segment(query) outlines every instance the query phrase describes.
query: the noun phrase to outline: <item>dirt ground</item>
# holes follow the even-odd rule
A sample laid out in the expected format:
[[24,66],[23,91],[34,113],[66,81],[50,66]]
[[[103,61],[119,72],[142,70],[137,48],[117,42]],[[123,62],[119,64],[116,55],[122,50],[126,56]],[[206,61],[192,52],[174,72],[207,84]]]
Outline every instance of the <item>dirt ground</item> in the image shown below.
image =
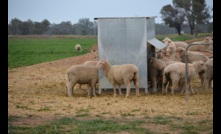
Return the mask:
[[125,90],[123,90],[124,95],[122,96],[113,97],[113,90],[107,90],[102,92],[102,94],[91,99],[87,97],[87,91],[86,86],[83,86],[81,90],[78,89],[78,84],[75,88],[73,97],[65,97],[66,75],[66,71],[70,66],[83,63],[88,60],[98,60],[97,46],[93,46],[92,50],[96,50],[97,51],[80,56],[63,59],[51,62],[47,62],[8,70],[8,116],[15,116],[30,117],[13,123],[18,125],[21,124],[38,125],[44,122],[47,122],[60,117],[68,116],[72,117],[82,113],[85,111],[90,114],[90,118],[100,116],[108,118],[111,117],[120,117],[124,114],[132,113],[134,114],[133,118],[141,118],[146,116],[151,117],[160,115],[165,116],[175,116],[190,119],[213,119],[213,94],[212,90],[204,90],[199,88],[200,84],[198,79],[194,80],[193,87],[196,91],[196,94],[188,96],[188,100],[187,102],[184,94],[167,95],[157,94],[147,94],[142,90],[140,90],[140,96],[136,98],[134,89],[131,91],[130,98],[125,99]]

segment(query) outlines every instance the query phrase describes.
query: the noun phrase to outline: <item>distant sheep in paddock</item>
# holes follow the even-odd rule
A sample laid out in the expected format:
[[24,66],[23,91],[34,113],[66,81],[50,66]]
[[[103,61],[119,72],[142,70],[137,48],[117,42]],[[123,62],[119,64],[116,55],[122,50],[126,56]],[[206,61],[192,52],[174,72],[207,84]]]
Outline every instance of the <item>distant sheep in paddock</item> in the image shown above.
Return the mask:
[[[174,94],[174,89],[180,85],[184,85],[185,79],[185,63],[181,63],[182,62],[178,63],[174,63],[169,65],[164,68],[163,77],[163,86],[162,93],[167,93],[167,89],[170,83],[172,84],[171,90],[171,94]],[[196,61],[191,64],[188,64],[189,69],[187,79],[187,86],[192,93],[194,93],[191,82],[193,78],[195,78],[197,73],[198,73],[205,69],[204,66],[204,62],[202,61]]]
[[126,98],[128,98],[130,93],[130,87],[131,81],[133,81],[136,91],[136,96],[140,95],[139,94],[139,71],[137,66],[133,64],[129,64],[115,65],[111,65],[108,61],[104,60],[100,60],[98,64],[99,64],[99,66],[102,70],[103,74],[104,74],[112,85],[114,90],[114,98],[116,95],[116,85],[118,86],[119,94],[122,95],[121,88],[120,89],[121,84],[125,84],[127,89],[126,94]]
[[155,57],[152,57],[148,58],[148,73],[150,77],[151,80],[152,90],[154,93],[157,91],[157,86],[158,84],[156,83],[159,83],[159,85],[162,85],[163,70],[166,66],[166,65],[162,60],[154,58]]
[[[197,51],[208,51],[212,53],[213,52],[208,49],[210,45],[214,44],[213,43],[213,39],[210,37],[205,37],[203,41],[198,42],[194,42],[190,44],[196,44],[198,45],[194,45],[190,46],[188,50]],[[205,45],[199,45],[204,43],[209,43]]]
[[96,66],[92,66],[76,65],[72,65],[67,71],[67,82],[66,95],[68,96],[72,96],[73,94],[73,87],[77,84],[75,83],[82,84],[87,84],[91,87],[90,88],[88,91],[88,96],[92,97],[91,96],[91,88],[93,92],[94,97],[95,95],[96,97],[95,89],[98,82],[98,67]]
[[80,44],[76,44],[75,46],[75,50],[78,51],[82,51],[81,45]]
[[205,63],[205,88],[211,89],[212,87],[213,73],[213,59],[214,58],[210,59]]
[[188,44],[184,42],[178,41],[174,41],[173,42],[170,38],[166,37],[162,40],[163,43],[167,45],[169,40],[170,41],[171,41],[177,46],[175,47],[180,47],[187,48]]
[[[209,59],[207,56],[199,52],[191,51],[187,51],[188,57],[187,55],[188,59],[188,62],[191,63],[195,61],[197,61],[201,60],[205,62]],[[181,62],[185,62],[185,49],[181,47],[178,47],[176,51],[176,57],[178,60],[179,58]]]

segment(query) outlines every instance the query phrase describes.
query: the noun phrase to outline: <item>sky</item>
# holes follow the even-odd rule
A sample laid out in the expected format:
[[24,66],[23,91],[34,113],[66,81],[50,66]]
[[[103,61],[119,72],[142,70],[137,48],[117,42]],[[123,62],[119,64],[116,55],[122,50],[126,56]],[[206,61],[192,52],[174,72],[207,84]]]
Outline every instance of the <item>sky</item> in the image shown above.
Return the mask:
[[[89,18],[91,22],[94,21],[94,18],[105,17],[144,17],[157,16],[155,19],[155,23],[163,23],[161,17],[160,11],[162,7],[168,4],[172,4],[172,0],[8,0],[8,23],[12,19],[16,18],[22,21],[26,21],[29,19],[35,22],[40,22],[46,19],[51,23],[59,24],[63,21],[71,21],[72,24],[77,23],[79,19],[85,18]],[[206,4],[211,8],[213,7],[213,0],[206,0]]]

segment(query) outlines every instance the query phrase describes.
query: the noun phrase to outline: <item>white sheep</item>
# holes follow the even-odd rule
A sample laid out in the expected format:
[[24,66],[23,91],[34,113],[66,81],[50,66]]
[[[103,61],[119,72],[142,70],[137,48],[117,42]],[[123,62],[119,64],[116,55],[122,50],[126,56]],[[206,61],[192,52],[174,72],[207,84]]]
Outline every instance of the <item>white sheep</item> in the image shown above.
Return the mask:
[[89,66],[97,66],[98,62],[99,61],[87,61],[82,65]]
[[176,50],[176,44],[175,46],[174,42],[170,41],[169,40],[166,48],[166,52],[168,55],[170,59],[175,60],[176,60],[175,56]]
[[[194,45],[190,46],[188,50],[197,51],[207,51],[211,53],[213,52],[210,50],[209,51],[209,46],[213,44],[213,38],[209,37],[205,37],[203,41],[196,42],[190,43],[192,44],[196,44],[198,45]],[[202,45],[203,44],[205,45]]]
[[[82,64],[85,66],[97,66],[98,62],[99,61],[87,61]],[[81,84],[79,84],[79,89],[81,89]]]
[[[180,85],[180,86],[184,85],[185,79],[185,73],[186,75],[185,68],[185,63],[181,63],[181,62],[179,63],[174,63],[169,65],[164,68],[163,77],[163,86],[162,93],[167,93],[167,89],[169,84],[171,83],[172,85],[171,90],[171,94],[174,94],[174,89]],[[192,93],[194,93],[191,82],[193,78],[195,78],[197,74],[198,73],[205,69],[204,66],[204,62],[202,61],[196,61],[191,64],[189,62],[188,67],[187,85],[187,86]]]
[[125,84],[127,89],[126,92],[126,98],[128,98],[130,93],[130,87],[131,81],[133,81],[136,91],[136,96],[140,95],[139,94],[139,71],[137,66],[133,64],[128,64],[116,65],[112,65],[106,60],[100,60],[98,64],[99,64],[99,66],[102,70],[103,73],[107,78],[112,85],[114,90],[114,98],[116,95],[116,85],[118,86],[119,94],[122,95],[120,86],[123,84]]
[[72,96],[73,94],[73,87],[77,84],[75,83],[82,84],[88,84],[90,86],[90,90],[88,90],[88,95],[91,96],[91,88],[93,91],[93,95],[96,96],[95,89],[98,82],[98,67],[96,66],[90,66],[78,65],[74,65],[69,68],[68,67],[67,74],[67,82],[66,95],[68,96]]
[[[201,60],[205,62],[209,59],[207,56],[199,52],[191,51],[187,51],[188,62],[192,63],[190,62],[192,62]],[[185,49],[181,47],[178,47],[176,50],[176,59],[180,59],[181,62],[185,62]]]
[[212,87],[213,73],[213,58],[209,59],[205,64],[205,88],[211,89]]
[[166,37],[162,40],[163,43],[167,45],[169,41],[171,41],[177,46],[175,47],[180,47],[187,48],[188,44],[184,42],[180,41],[172,41],[170,38]]
[[80,44],[76,44],[75,46],[75,50],[78,51],[82,51],[81,45]]

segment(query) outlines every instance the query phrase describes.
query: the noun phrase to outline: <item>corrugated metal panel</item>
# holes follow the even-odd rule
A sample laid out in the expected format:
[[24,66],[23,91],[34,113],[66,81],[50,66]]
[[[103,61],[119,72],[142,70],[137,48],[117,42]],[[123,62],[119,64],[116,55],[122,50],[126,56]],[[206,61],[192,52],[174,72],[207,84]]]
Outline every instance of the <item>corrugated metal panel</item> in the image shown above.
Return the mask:
[[[98,21],[98,42],[99,60],[101,59],[105,59],[109,61],[112,65],[118,65],[122,64],[131,63],[137,65],[139,69],[140,79],[139,83],[139,87],[147,89],[147,59],[146,44],[147,38],[146,40],[147,35],[146,28],[146,18],[138,17],[140,18],[113,18],[97,19]],[[102,89],[112,88],[112,86],[103,74],[101,70],[99,70],[99,90]],[[131,84],[131,87],[134,88],[134,84]],[[126,86],[122,86],[123,89]]]
[[147,40],[147,42],[159,49],[161,49],[165,47],[166,47],[166,45],[160,41],[155,38],[154,38]]

